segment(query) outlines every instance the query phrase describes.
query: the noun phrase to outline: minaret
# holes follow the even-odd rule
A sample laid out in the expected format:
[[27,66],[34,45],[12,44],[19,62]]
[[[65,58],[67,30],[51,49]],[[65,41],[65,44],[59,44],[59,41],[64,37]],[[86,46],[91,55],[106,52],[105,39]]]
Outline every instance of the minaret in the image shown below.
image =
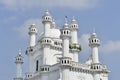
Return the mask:
[[73,18],[70,25],[71,35],[71,43],[76,44],[78,44],[78,37],[77,39],[78,35],[77,37],[78,33],[77,35],[78,29],[78,24],[76,20],[74,18],[73,16]]
[[33,25],[30,25],[28,35],[29,33],[30,39],[30,41],[29,46],[26,51],[27,51],[26,55],[28,56],[28,72],[26,74],[26,79],[25,77],[26,80],[32,77],[33,75],[34,68],[33,67],[33,58],[32,54],[31,54],[36,43],[36,41],[37,29],[35,25],[35,24],[31,24]]
[[[71,35],[71,45],[75,46],[79,46],[80,48],[80,45],[78,43],[78,24],[76,20],[74,18],[73,16],[73,18],[70,25]],[[79,49],[78,51],[78,49],[74,49],[73,52],[73,61],[78,62],[79,61],[78,56]]]
[[62,54],[63,52],[63,57],[69,57],[69,44],[70,32],[69,25],[67,23],[67,21],[66,21],[63,27],[63,29],[61,29],[61,36],[63,43],[63,49]]
[[36,41],[37,29],[35,25],[36,24],[32,24],[29,28],[29,32],[28,33],[30,37],[30,41],[29,45],[30,47],[34,47],[36,43],[35,44]]
[[91,47],[92,51],[92,57],[93,63],[99,63],[98,48],[100,46],[100,42],[99,38],[98,38],[96,33],[93,33],[89,39],[89,46]]
[[42,23],[44,24],[44,37],[49,37],[50,31],[50,27],[52,22],[52,18],[51,14],[47,11],[46,11],[43,16],[42,19],[43,19]]
[[51,62],[50,55],[51,57],[50,50],[50,46],[52,42],[51,38],[49,37],[50,35],[49,36],[50,32],[50,31],[52,23],[52,18],[51,14],[47,11],[46,11],[43,16],[42,19],[43,19],[42,23],[44,24],[44,37],[42,39],[43,53],[43,62],[42,60],[43,64],[41,65],[51,65],[52,64]]
[[70,32],[69,27],[67,23],[67,19],[66,22],[63,27],[63,29],[61,29],[61,36],[63,45],[62,46],[62,57],[60,63],[61,61],[61,67],[62,79],[60,80],[69,80],[69,73],[68,75],[69,71],[70,64],[71,62],[70,63],[71,59],[69,56],[69,44]]
[[16,70],[16,78],[15,76],[14,80],[23,80],[22,74],[22,70],[23,58],[20,51],[19,52],[15,58],[17,59],[15,59],[16,67],[17,67]]

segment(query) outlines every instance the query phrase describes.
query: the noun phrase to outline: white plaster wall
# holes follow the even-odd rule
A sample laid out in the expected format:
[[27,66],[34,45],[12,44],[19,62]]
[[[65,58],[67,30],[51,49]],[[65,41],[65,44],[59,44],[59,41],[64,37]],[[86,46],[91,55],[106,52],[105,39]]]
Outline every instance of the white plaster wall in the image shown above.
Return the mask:
[[93,78],[92,74],[85,73],[81,72],[70,71],[69,74],[69,80],[93,80]]

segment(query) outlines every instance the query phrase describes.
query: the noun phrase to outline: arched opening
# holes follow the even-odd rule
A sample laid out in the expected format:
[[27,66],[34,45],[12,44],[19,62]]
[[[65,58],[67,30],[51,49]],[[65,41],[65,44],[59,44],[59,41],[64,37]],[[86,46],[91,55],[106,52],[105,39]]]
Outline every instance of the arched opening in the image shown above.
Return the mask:
[[36,71],[38,71],[39,61],[37,59],[36,64]]
[[66,61],[65,59],[65,63],[66,65]]
[[69,60],[67,62],[69,65]]

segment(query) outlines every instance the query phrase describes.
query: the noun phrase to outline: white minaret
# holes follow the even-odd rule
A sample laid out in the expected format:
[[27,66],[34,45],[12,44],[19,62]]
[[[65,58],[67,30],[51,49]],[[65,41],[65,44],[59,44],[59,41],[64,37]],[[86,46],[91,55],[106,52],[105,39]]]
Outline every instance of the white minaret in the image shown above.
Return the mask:
[[17,68],[16,69],[16,78],[15,76],[14,80],[23,80],[22,75],[22,70],[23,58],[20,51],[19,52],[15,58],[17,59],[15,61],[16,65]]
[[28,72],[26,74],[26,79],[25,77],[26,80],[32,77],[34,69],[33,71],[34,67],[33,69],[33,57],[31,53],[32,53],[33,49],[34,45],[35,47],[36,41],[37,29],[35,25],[36,24],[32,24],[31,26],[30,24],[28,35],[29,33],[30,41],[29,46],[26,51],[27,51],[26,55],[28,56]]
[[69,25],[68,27],[67,20],[63,27],[63,29],[61,29],[61,36],[63,44],[63,49],[62,54],[63,52],[63,57],[69,57],[69,44],[70,32]]
[[29,32],[28,33],[30,37],[30,41],[29,45],[30,47],[34,47],[36,43],[36,41],[37,29],[35,25],[36,24],[32,24],[29,28]]
[[50,27],[52,22],[52,18],[51,14],[47,11],[46,11],[43,16],[42,19],[43,19],[42,23],[44,24],[44,35],[45,37],[49,37],[50,31]]
[[93,63],[99,63],[98,48],[100,46],[100,42],[99,38],[98,38],[96,33],[93,33],[89,39],[89,46],[91,47],[92,51],[92,57]]
[[61,59],[61,63],[62,67],[61,65],[62,79],[60,80],[69,80],[69,73],[68,75],[69,71],[69,67],[68,69],[70,62],[71,58],[69,56],[69,44],[70,32],[69,27],[67,23],[67,20],[63,27],[63,29],[61,29],[61,36],[63,45],[62,46],[62,54],[63,54]]
[[[71,35],[71,44],[76,46],[80,46],[78,44],[78,33],[77,35],[78,31],[78,24],[76,20],[74,18],[73,16],[73,18],[70,25]],[[77,49],[73,51],[73,61],[78,62],[79,61],[78,56],[79,49],[78,51]]]
[[44,24],[44,38],[42,38],[43,50],[43,64],[41,65],[51,65],[50,58],[51,54],[50,53],[50,47],[52,40],[51,42],[51,38],[49,38],[50,34],[50,31],[52,23],[52,18],[51,14],[47,11],[46,11],[43,16],[42,19],[43,19],[42,23]]
[[73,16],[73,18],[70,25],[71,35],[71,43],[76,44],[78,44],[78,33],[77,35],[78,29],[78,24],[76,20],[74,18]]

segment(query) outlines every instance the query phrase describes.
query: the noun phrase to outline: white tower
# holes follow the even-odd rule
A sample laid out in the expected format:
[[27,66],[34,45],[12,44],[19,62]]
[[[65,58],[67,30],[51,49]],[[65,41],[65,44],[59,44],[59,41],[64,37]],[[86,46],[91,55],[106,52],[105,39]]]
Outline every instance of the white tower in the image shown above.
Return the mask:
[[[77,33],[78,31],[78,24],[76,20],[74,18],[73,16],[73,18],[70,25],[71,35],[71,46],[81,47],[78,43],[78,37],[77,39],[78,35]],[[79,61],[78,57],[78,53],[80,51],[77,49],[72,50],[73,52],[73,61],[78,62]]]
[[78,24],[76,20],[74,18],[73,16],[73,18],[70,25],[71,35],[71,43],[76,44],[78,44],[77,31],[78,33]]
[[36,42],[37,29],[35,25],[36,24],[32,24],[29,28],[29,32],[28,33],[30,37],[30,41],[29,45],[30,47],[34,47]]
[[43,16],[42,19],[43,19],[42,23],[44,24],[44,37],[49,37],[50,31],[50,27],[52,22],[52,18],[51,14],[47,11],[46,11]]
[[23,58],[20,51],[19,52],[15,58],[17,59],[15,61],[16,65],[17,68],[16,69],[16,78],[15,76],[14,80],[23,80],[22,75],[22,70]]
[[62,50],[63,56],[64,57],[69,57],[69,42],[70,34],[70,30],[68,25],[67,22],[66,22],[63,27],[63,29],[61,29],[61,36],[63,43],[62,47],[63,45],[63,52]]
[[43,19],[42,23],[44,24],[44,39],[43,37],[42,42],[43,46],[42,44],[43,48],[43,65],[50,65],[51,64],[49,60],[50,54],[49,55],[50,51],[50,47],[52,40],[51,42],[51,38],[49,38],[50,34],[50,30],[52,23],[52,18],[51,14],[47,11],[46,11],[43,16],[42,19]]
[[63,47],[62,50],[63,50],[62,53],[63,54],[61,60],[61,64],[62,64],[61,68],[62,74],[62,79],[60,80],[69,80],[69,73],[68,75],[69,71],[69,66],[71,59],[69,56],[69,44],[70,32],[69,27],[67,23],[67,20],[63,27],[63,29],[61,29],[61,36],[63,45],[61,46]]
[[99,63],[98,48],[100,45],[100,41],[96,34],[97,33],[93,33],[89,39],[89,46],[91,47],[92,51],[92,57],[93,63]]
[[31,53],[32,52],[34,47],[36,43],[36,41],[37,29],[35,25],[36,24],[32,24],[29,28],[29,32],[28,33],[30,37],[30,41],[29,46],[26,51],[26,55],[28,56],[28,72],[26,74],[26,79],[25,77],[26,80],[32,77],[33,75],[33,70],[34,72],[33,68],[34,69],[32,65],[33,65],[33,57]]

